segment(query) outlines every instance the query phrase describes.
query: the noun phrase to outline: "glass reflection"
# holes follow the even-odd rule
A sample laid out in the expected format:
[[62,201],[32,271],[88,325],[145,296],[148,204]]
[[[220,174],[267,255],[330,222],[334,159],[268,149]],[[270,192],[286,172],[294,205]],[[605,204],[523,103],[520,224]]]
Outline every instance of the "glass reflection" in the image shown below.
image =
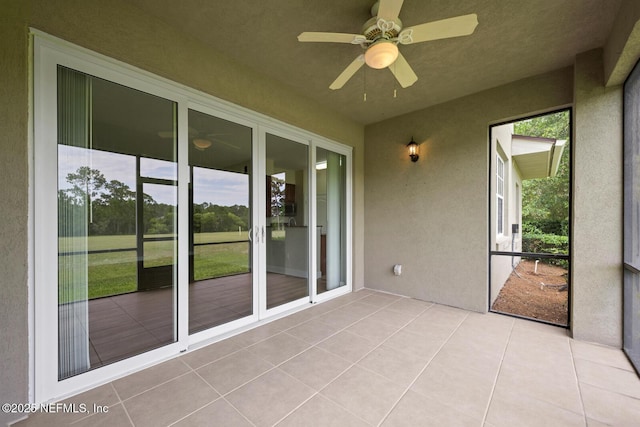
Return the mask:
[[317,294],[346,285],[346,157],[322,148],[316,148],[316,196],[317,224],[319,228],[320,241],[319,260],[319,270],[317,284]]
[[249,231],[251,227],[251,163],[252,129],[193,110],[189,110],[190,167],[192,176],[190,190],[191,205],[190,224],[190,277],[189,300],[189,332],[194,333],[251,315],[253,311],[253,289],[251,244],[249,240]]
[[266,252],[266,288],[268,309],[309,296],[308,276],[308,257],[309,235],[307,206],[308,180],[308,146],[267,133],[266,140],[266,194],[266,230],[265,234]]
[[[173,102],[59,66],[58,71],[58,230],[59,378],[64,379],[175,341],[174,268],[176,262],[175,229],[176,205],[175,176],[169,180],[155,179],[156,190],[149,187],[141,173],[140,164],[159,162],[173,169],[176,163],[175,119],[175,106]],[[160,248],[149,246],[153,238],[162,240]],[[169,132],[169,137],[163,136],[161,132]]]

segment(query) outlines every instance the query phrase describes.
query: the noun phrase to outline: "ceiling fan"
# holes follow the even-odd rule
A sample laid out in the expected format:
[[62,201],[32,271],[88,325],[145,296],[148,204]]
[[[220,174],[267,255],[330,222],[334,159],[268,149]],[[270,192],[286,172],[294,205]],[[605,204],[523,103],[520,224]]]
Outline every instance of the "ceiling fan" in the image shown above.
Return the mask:
[[322,42],[347,43],[359,45],[365,50],[364,54],[359,55],[335,80],[329,87],[333,90],[339,89],[366,63],[370,68],[381,69],[388,67],[403,88],[411,86],[418,78],[402,54],[398,51],[398,44],[405,45],[447,38],[463,36],[472,34],[478,24],[477,14],[470,14],[421,24],[403,29],[402,23],[398,16],[404,0],[380,0],[373,5],[371,9],[372,17],[362,26],[362,34],[335,33],[325,32],[303,32],[298,37],[299,42]]

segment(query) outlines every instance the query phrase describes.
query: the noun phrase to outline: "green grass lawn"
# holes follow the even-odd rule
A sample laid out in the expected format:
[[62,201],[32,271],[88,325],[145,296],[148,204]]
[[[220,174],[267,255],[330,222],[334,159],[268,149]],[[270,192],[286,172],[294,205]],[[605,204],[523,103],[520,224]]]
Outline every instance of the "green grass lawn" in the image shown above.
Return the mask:
[[[249,261],[249,243],[242,241],[247,239],[247,232],[224,232],[222,233],[198,233],[193,236],[196,243],[209,243],[232,242],[219,244],[194,247],[194,279],[200,280],[247,272],[250,268]],[[92,254],[88,255],[88,295],[89,299],[137,291],[137,252],[132,251]],[[161,241],[157,242],[145,242],[144,253],[144,266],[149,267],[176,264],[175,252],[176,241]],[[136,236],[90,236],[87,243],[90,251],[97,250],[136,248]],[[80,255],[59,256],[60,282],[66,266],[76,263],[80,263],[79,267],[83,268],[84,256]],[[70,297],[60,296],[60,301],[68,301]]]

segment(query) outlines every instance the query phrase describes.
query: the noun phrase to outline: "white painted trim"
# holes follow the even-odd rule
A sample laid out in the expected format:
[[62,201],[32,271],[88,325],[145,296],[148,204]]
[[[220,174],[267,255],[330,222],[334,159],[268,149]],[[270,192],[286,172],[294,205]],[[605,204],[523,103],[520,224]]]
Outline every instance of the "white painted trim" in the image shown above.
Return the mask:
[[308,171],[309,195],[308,199],[309,223],[309,250],[308,255],[309,285],[309,299],[312,303],[316,301],[317,293],[317,280],[320,275],[318,261],[318,244],[319,246],[317,227],[317,181],[316,158],[316,146],[311,140],[311,145],[308,150]]
[[[259,315],[260,319],[265,319],[304,305],[311,301],[311,289],[312,284],[311,279],[307,277],[307,285],[310,291],[306,297],[271,308],[267,308],[267,279],[266,275],[267,271],[267,267],[274,272],[277,268],[267,266],[266,251],[266,243],[264,237],[264,232],[266,225],[266,193],[265,184],[259,185],[261,193],[259,203],[256,210],[259,215],[261,237],[260,246],[260,265],[266,268],[260,268],[259,305]],[[309,159],[309,151],[312,150],[310,135],[295,129],[291,129],[287,126],[276,126],[263,124],[258,127],[261,152],[258,159],[266,159],[267,134],[269,134],[297,143],[307,146],[307,159]],[[308,276],[307,271],[288,271],[283,268],[282,272],[286,274],[292,274],[300,277]],[[266,176],[266,165],[264,161],[260,161],[260,177]],[[307,186],[310,186],[309,174],[312,168],[309,163],[307,166]],[[307,205],[306,212],[308,223],[312,223],[310,218],[311,212]],[[307,243],[311,245],[311,229],[308,227]],[[308,202],[311,198],[311,188],[307,188],[306,195]],[[315,265],[309,263],[307,267],[311,273]]]
[[34,282],[35,269],[34,265],[35,259],[34,249],[35,245],[35,238],[34,207],[35,197],[34,158],[35,147],[34,146],[34,128],[35,124],[34,115],[34,88],[35,76],[34,49],[33,36],[30,35],[29,39],[28,78],[28,110],[28,155],[27,159],[28,171],[28,206],[27,237],[28,241],[27,254],[28,265],[27,265],[28,317],[28,370],[28,402],[34,403],[35,377],[35,310],[34,306],[35,298],[35,280]]
[[[352,164],[352,147],[323,140],[312,140],[312,149],[314,153],[314,165],[316,148],[322,148],[345,156],[346,164],[346,192],[345,196],[346,202],[346,249],[346,285],[325,292],[321,294],[314,293],[312,302],[321,302],[353,291],[353,270],[352,261],[353,255],[352,251],[353,245],[353,187]],[[316,172],[314,167],[313,176],[314,193],[315,195],[316,176]],[[317,225],[316,219],[316,215],[313,215],[314,225]],[[316,271],[320,270],[318,265]]]
[[[178,252],[177,257],[178,266],[177,271],[177,310],[178,315],[176,319],[178,328],[177,341],[180,347],[180,351],[185,351],[189,343],[189,321],[188,316],[189,302],[188,298],[189,288],[189,221],[177,221],[178,218],[189,218],[189,194],[190,174],[188,162],[189,149],[188,132],[188,126],[178,125],[178,195],[177,218],[173,218],[177,223]],[[188,103],[186,99],[177,103],[177,124],[188,123]]]
[[[308,146],[313,160],[316,146],[346,155],[347,162],[347,285],[325,293],[317,299],[323,301],[352,291],[352,148],[158,76],[114,59],[87,50],[32,28],[33,46],[32,104],[29,165],[30,169],[29,276],[29,330],[33,337],[30,347],[30,401],[40,403],[72,395],[168,359],[203,342],[266,322],[310,305],[312,295],[266,311],[266,265],[265,242],[262,235],[267,219],[259,214],[265,209],[264,175],[265,141],[267,132]],[[178,297],[179,326],[177,342],[58,382],[57,303],[57,279],[50,274],[57,269],[57,210],[51,208],[57,205],[57,180],[57,124],[55,115],[57,90],[56,68],[58,64],[164,98],[177,103],[179,121],[186,122],[189,107],[252,128],[253,188],[253,271],[254,308],[253,315],[189,336],[187,315],[188,309],[188,240],[178,239]],[[179,218],[188,216],[188,128],[180,125],[178,139],[178,180]],[[308,192],[310,224],[314,223],[315,189],[315,169],[310,162]],[[178,224],[178,235],[188,236],[187,220]],[[316,257],[310,259],[309,270],[317,272]],[[310,230],[309,243],[317,240]],[[310,252],[315,253],[315,245]]]

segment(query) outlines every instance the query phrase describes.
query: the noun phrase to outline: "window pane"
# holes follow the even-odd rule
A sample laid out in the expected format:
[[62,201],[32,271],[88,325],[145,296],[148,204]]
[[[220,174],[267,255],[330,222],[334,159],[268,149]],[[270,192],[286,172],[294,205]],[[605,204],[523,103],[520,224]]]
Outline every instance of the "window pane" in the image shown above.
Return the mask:
[[266,200],[267,208],[265,213],[267,227],[265,231],[267,283],[267,308],[272,308],[305,297],[309,295],[308,274],[308,259],[309,235],[307,206],[308,180],[308,146],[270,134],[266,135],[266,163],[267,169]]
[[491,311],[525,317],[567,327],[569,290],[568,281],[568,261],[556,259],[542,259],[513,256],[491,255]]
[[[570,163],[570,114],[567,110],[491,127],[491,143],[492,157],[495,161],[495,188],[492,192],[491,213],[494,226],[490,236],[490,310],[567,326],[570,289],[568,257],[569,253]],[[522,253],[539,254],[530,258],[518,256]]]
[[[173,102],[59,66],[58,73],[58,203],[59,265],[58,278],[59,312],[59,378],[63,379],[175,341],[174,291],[176,194],[174,184],[153,190],[147,187],[141,174],[141,165],[163,164],[170,170],[176,168],[176,139],[162,136],[164,132],[174,133],[175,127],[175,106]],[[163,242],[148,242],[144,233],[160,234],[170,238]],[[164,246],[159,251],[149,245],[160,243]]]
[[189,110],[189,160],[192,177],[191,191],[190,244],[189,332],[194,333],[251,315],[253,311],[253,284],[251,244],[249,240],[249,231],[252,227],[251,214],[252,129],[247,127],[193,110]]
[[[640,269],[640,127],[640,67],[636,66],[624,84],[624,261],[630,267]],[[628,268],[624,272],[624,301],[623,348],[637,370],[640,370],[640,275]]]
[[342,155],[320,148],[316,149],[316,187],[317,225],[319,229],[320,240],[318,269],[317,293],[320,293],[346,285],[346,157]]

